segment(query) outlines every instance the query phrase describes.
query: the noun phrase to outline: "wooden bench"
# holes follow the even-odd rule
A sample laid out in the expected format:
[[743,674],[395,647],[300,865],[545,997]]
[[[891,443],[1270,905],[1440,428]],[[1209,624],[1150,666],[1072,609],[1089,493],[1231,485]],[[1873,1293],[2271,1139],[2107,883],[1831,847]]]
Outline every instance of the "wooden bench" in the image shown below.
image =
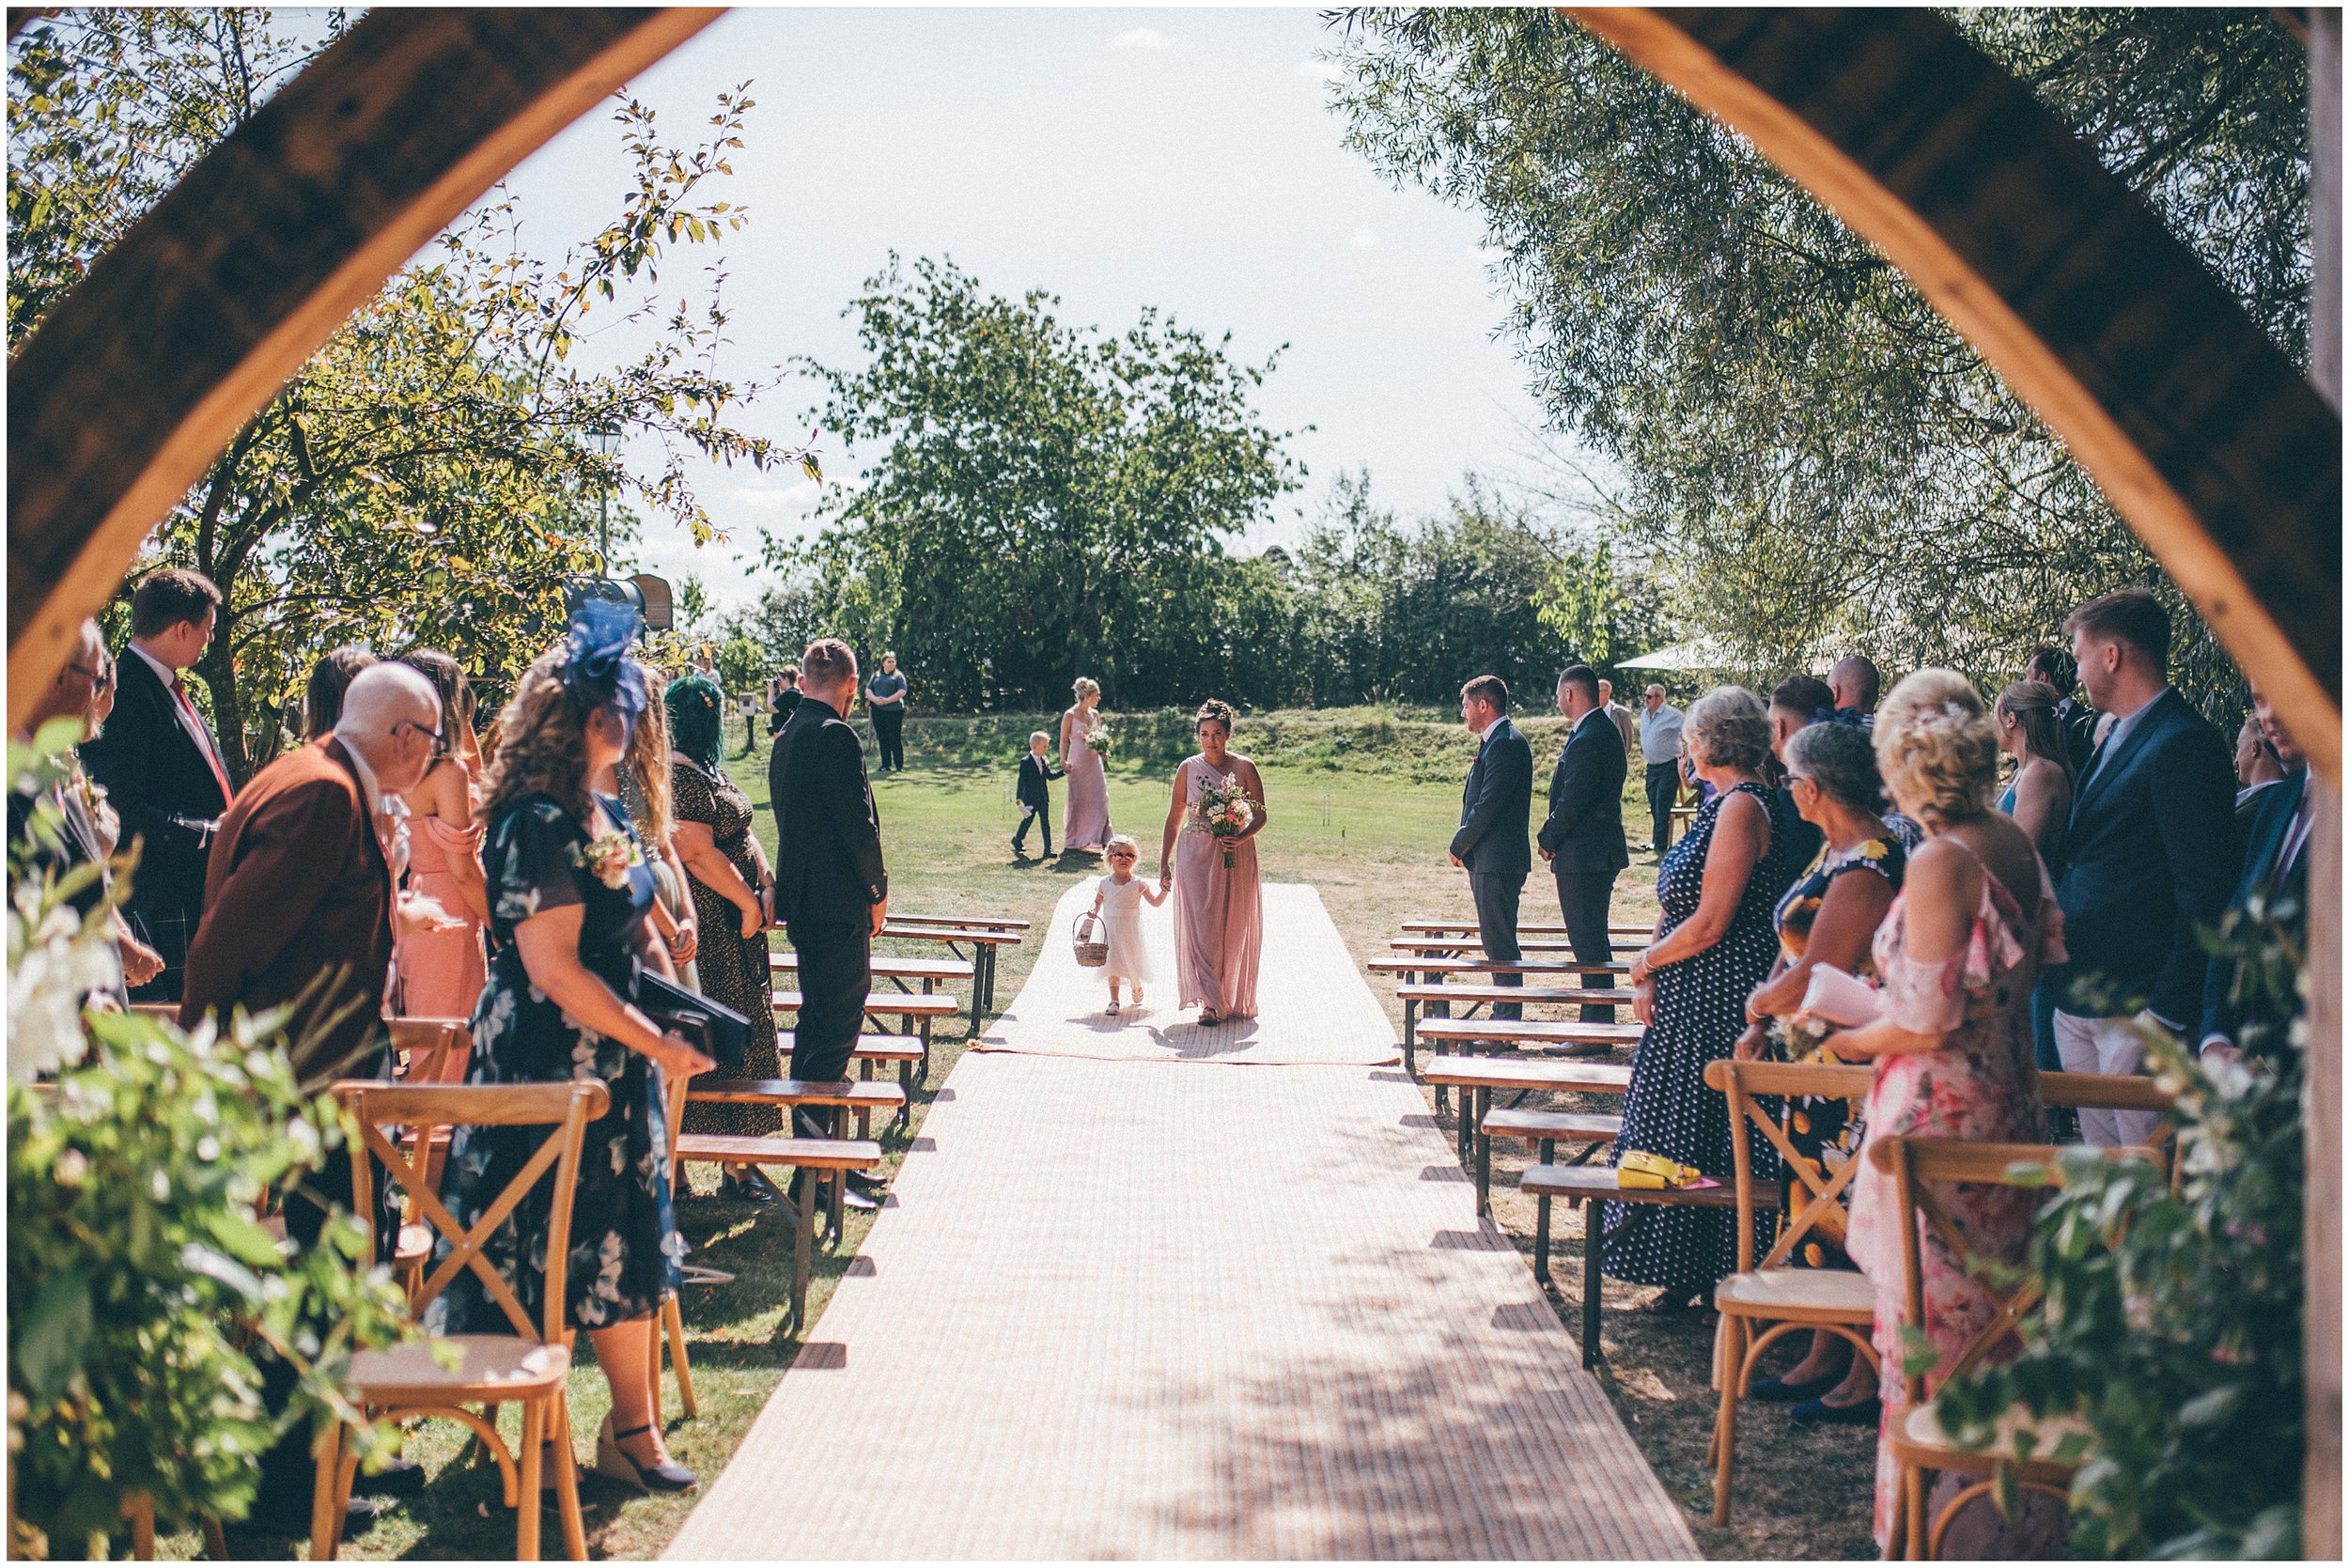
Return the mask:
[[1458,1157],[1464,1169],[1473,1168],[1478,1172],[1478,1215],[1486,1214],[1484,1196],[1489,1186],[1489,1138],[1478,1129],[1490,1109],[1490,1095],[1495,1089],[1523,1094],[1541,1090],[1620,1094],[1628,1091],[1631,1070],[1627,1064],[1450,1056],[1435,1059],[1426,1070],[1423,1081],[1439,1087],[1457,1087],[1464,1091],[1456,1135]]
[[1619,976],[1628,975],[1628,963],[1586,963],[1569,958],[1511,961],[1464,956],[1404,957],[1373,958],[1365,964],[1371,973],[1401,975],[1407,983],[1417,983],[1417,977],[1425,975],[1432,984],[1437,977],[1455,975],[1486,975],[1509,973],[1549,976],[1597,973]]
[[[1623,1120],[1620,1115],[1590,1112],[1538,1110],[1506,1107],[1488,1110],[1479,1122],[1479,1131],[1486,1140],[1511,1139],[1536,1144],[1537,1165],[1556,1164],[1556,1146],[1562,1142],[1578,1145],[1582,1152],[1567,1163],[1582,1166],[1619,1136]],[[1549,1281],[1550,1198],[1537,1193],[1534,1273],[1537,1283],[1547,1284]],[[1479,1160],[1479,1214],[1489,1213],[1489,1161]]]
[[857,1138],[869,1138],[870,1116],[875,1110],[895,1110],[902,1126],[909,1110],[909,1096],[900,1085],[869,1080],[817,1081],[783,1079],[695,1079],[689,1087],[688,1103],[754,1105],[788,1109],[802,1106],[840,1108],[854,1111],[857,1117]]
[[[954,957],[928,957],[874,954],[869,960],[869,974],[874,981],[886,981],[902,993],[918,984],[922,995],[932,995],[941,984],[972,981],[972,1028],[974,1034],[980,1026],[979,990],[975,980],[977,966],[970,960]],[[770,953],[770,972],[797,974],[799,964],[797,953],[786,950]]]
[[973,1032],[987,1011],[993,1009],[999,949],[1023,943],[1030,923],[980,917],[891,917],[885,924],[880,937],[906,941],[929,942],[943,945],[958,958],[964,957],[963,948],[967,945],[976,972],[973,984]]
[[1395,990],[1404,1009],[1403,1041],[1408,1065],[1415,1060],[1419,1017],[1423,1007],[1429,1022],[1451,1017],[1450,1006],[1455,1002],[1466,1005],[1472,1013],[1478,1007],[1506,1002],[1629,1006],[1635,995],[1629,990],[1561,986],[1508,986],[1494,985],[1402,985]]
[[865,1140],[805,1139],[785,1136],[685,1135],[677,1137],[675,1158],[683,1161],[783,1167],[810,1173],[796,1203],[793,1270],[788,1325],[793,1331],[803,1331],[819,1190],[828,1181],[832,1187],[831,1235],[836,1245],[840,1229],[842,1205],[837,1192],[849,1170],[871,1171],[882,1164],[882,1152],[879,1143]]
[[[1443,956],[1467,956],[1478,946],[1471,933],[1466,937],[1435,935],[1399,936],[1389,939],[1388,947],[1396,953]],[[1520,955],[1570,955],[1573,950],[1571,943],[1562,936],[1554,937],[1546,935],[1519,940]]]
[[[899,1032],[920,1044],[920,1081],[926,1081],[929,1066],[930,1027],[935,1020],[960,1013],[960,1003],[950,996],[894,993],[869,994],[863,1008],[866,1017],[877,1023],[891,1017],[901,1019],[908,1027]],[[777,1014],[796,1014],[804,1003],[801,992],[778,990],[772,994],[772,1005]]]
[[[1473,939],[1481,929],[1475,921],[1405,920],[1398,927],[1402,933],[1413,936],[1461,936]],[[1562,921],[1520,920],[1516,928],[1519,937],[1565,935],[1566,927]],[[1653,938],[1655,925],[1650,924],[1610,923],[1609,929],[1610,937],[1646,939]]]
[[1601,1263],[1604,1241],[1596,1201],[1615,1200],[1638,1206],[1624,1231],[1637,1225],[1656,1207],[1685,1206],[1735,1210],[1738,1202],[1735,1186],[1727,1183],[1683,1188],[1623,1188],[1614,1168],[1573,1164],[1532,1166],[1519,1179],[1519,1189],[1542,1199],[1560,1199],[1586,1205],[1581,1335],[1582,1366],[1594,1370],[1600,1358]]

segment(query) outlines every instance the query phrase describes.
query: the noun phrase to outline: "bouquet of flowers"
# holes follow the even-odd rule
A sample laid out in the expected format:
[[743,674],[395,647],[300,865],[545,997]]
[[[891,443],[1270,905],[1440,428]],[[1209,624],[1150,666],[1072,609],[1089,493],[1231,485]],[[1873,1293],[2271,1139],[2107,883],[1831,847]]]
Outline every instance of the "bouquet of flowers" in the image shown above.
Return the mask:
[[1092,753],[1105,761],[1109,759],[1115,749],[1113,736],[1105,723],[1096,727],[1087,738],[1087,745]]
[[645,863],[643,853],[637,840],[616,830],[597,834],[589,842],[581,857],[581,864],[604,886],[615,891],[627,886],[632,867]]
[[1227,869],[1236,865],[1231,845],[1247,832],[1256,820],[1256,803],[1240,784],[1236,774],[1225,774],[1219,780],[1201,784],[1198,815],[1208,832],[1223,843],[1222,861]]

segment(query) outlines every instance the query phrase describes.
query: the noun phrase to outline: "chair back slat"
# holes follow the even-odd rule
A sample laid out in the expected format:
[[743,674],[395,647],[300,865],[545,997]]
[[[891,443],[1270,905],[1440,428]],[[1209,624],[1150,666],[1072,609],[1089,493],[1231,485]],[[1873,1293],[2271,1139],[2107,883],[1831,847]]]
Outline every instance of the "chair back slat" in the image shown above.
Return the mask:
[[[521,1336],[550,1343],[562,1337],[569,1232],[585,1127],[609,1107],[609,1091],[599,1079],[544,1083],[456,1086],[345,1080],[332,1090],[359,1124],[360,1137],[352,1142],[353,1189],[361,1223],[373,1226],[373,1161],[381,1161],[388,1179],[403,1192],[407,1209],[450,1244],[450,1250],[414,1294],[411,1306],[420,1314],[465,1268],[472,1271]],[[434,1130],[466,1126],[549,1126],[555,1128],[470,1228],[459,1222],[424,1175]],[[511,1283],[500,1275],[484,1250],[489,1239],[551,1170],[554,1197],[546,1231],[542,1323],[534,1327]],[[406,1149],[385,1128],[404,1129]]]
[[[1799,1152],[1756,1096],[1763,1094],[1847,1098],[1865,1094],[1872,1077],[1872,1068],[1828,1063],[1788,1063],[1743,1061],[1731,1058],[1706,1063],[1704,1080],[1728,1098],[1738,1207],[1737,1253],[1739,1273],[1783,1266],[1805,1235],[1845,1209],[1847,1193],[1859,1168],[1855,1157],[1831,1173]],[[1758,1197],[1752,1173],[1750,1127],[1757,1129],[1777,1153],[1801,1196],[1767,1256],[1756,1264],[1752,1251]]]
[[393,1051],[402,1063],[399,1073],[401,1082],[421,1085],[445,1082],[448,1063],[461,1049],[469,1050],[472,1040],[468,1019],[407,1017],[387,1019]]

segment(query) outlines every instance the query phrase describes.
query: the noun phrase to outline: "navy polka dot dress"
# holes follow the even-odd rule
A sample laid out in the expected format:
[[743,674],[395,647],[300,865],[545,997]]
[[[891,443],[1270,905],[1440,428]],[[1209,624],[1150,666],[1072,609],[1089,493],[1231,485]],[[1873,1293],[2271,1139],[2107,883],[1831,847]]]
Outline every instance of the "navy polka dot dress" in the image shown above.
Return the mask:
[[[1728,793],[1749,795],[1772,814],[1770,843],[1749,881],[1728,931],[1713,947],[1691,958],[1656,970],[1654,1019],[1638,1046],[1614,1161],[1629,1149],[1661,1155],[1726,1182],[1735,1178],[1726,1097],[1702,1080],[1705,1063],[1729,1055],[1745,1026],[1744,1002],[1772,967],[1778,945],[1772,910],[1791,880],[1783,862],[1781,808],[1770,790],[1748,783]],[[1735,1270],[1735,1211],[1610,1203],[1602,1206],[1604,1273],[1620,1280],[1692,1294]],[[1691,917],[1699,907],[1707,854],[1725,794],[1704,804],[1688,832],[1660,862],[1656,889],[1667,934]],[[1766,1210],[1756,1214],[1757,1238],[1769,1219]]]

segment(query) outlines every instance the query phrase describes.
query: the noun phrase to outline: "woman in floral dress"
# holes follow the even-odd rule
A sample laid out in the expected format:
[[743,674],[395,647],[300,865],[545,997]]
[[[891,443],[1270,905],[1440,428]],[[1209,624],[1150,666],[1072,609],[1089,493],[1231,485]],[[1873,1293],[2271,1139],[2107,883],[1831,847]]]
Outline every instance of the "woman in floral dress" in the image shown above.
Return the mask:
[[[2064,961],[2061,917],[2045,867],[2024,830],[1990,807],[1996,784],[1997,732],[1977,691],[1954,672],[1927,669],[1901,682],[1879,711],[1874,737],[1881,771],[1901,809],[1921,824],[1928,837],[1910,860],[1904,886],[1874,939],[1886,1012],[1866,1027],[1828,1035],[1825,1045],[1843,1059],[1875,1061],[1875,1074],[1864,1110],[1867,1140],[1901,1136],[2032,1142],[2045,1139],[2029,999],[2042,969]],[[1863,1157],[1854,1188],[1849,1251],[1876,1287],[1875,1343],[1888,1370],[1903,1365],[1906,1296],[1899,1201],[1892,1178]],[[1930,1226],[1920,1229],[1926,1336],[1944,1364],[1962,1353],[1992,1320],[1996,1305]],[[1968,1247],[1984,1259],[2021,1263],[2038,1194],[2026,1188],[1959,1184],[1936,1194]],[[1968,1521],[1973,1539],[1953,1538],[1948,1556],[2039,1556],[2047,1544],[2030,1537],[2046,1525],[2028,1507],[2008,1526],[1992,1514]],[[1875,1522],[1877,1541],[1888,1544],[1898,1507],[1890,1445],[1879,1436]],[[1891,1375],[1882,1387],[1882,1434],[1906,1418],[1904,1381]],[[1928,1394],[1939,1384],[1937,1371],[1924,1377]]]
[[[1753,692],[1727,686],[1707,693],[1688,709],[1683,739],[1699,775],[1717,790],[1659,865],[1656,893],[1661,910],[1656,939],[1630,963],[1638,1017],[1648,1025],[1637,1049],[1613,1159],[1633,1149],[1657,1154],[1724,1179],[1734,1167],[1726,1100],[1703,1082],[1707,1063],[1730,1055],[1742,1030],[1744,1001],[1768,970],[1778,947],[1770,914],[1786,883],[1781,798],[1762,781],[1772,740],[1765,706]],[[1643,1310],[1672,1312],[1702,1299],[1736,1265],[1734,1211],[1610,1203],[1601,1206],[1605,1273],[1620,1280],[1663,1287]]]
[[[653,1411],[660,1306],[676,1293],[684,1245],[673,1219],[662,1069],[706,1072],[709,1059],[655,1024],[631,1002],[639,965],[669,976],[669,961],[646,925],[654,881],[638,837],[614,792],[615,770],[648,699],[640,672],[624,658],[635,618],[594,603],[582,610],[565,642],[532,664],[503,718],[483,806],[491,948],[488,983],[474,1017],[474,1050],[466,1081],[480,1084],[602,1079],[611,1094],[607,1112],[586,1127],[568,1250],[566,1320],[588,1334],[612,1390],[613,1413],[599,1439],[598,1471],[666,1492],[691,1488],[697,1478],[670,1460]],[[545,1126],[460,1126],[452,1134],[441,1195],[460,1224],[473,1225],[550,1135]],[[543,1244],[552,1192],[540,1185],[494,1233],[484,1252],[510,1281],[534,1322],[543,1311]],[[434,1303],[429,1326],[437,1332],[509,1333],[512,1324],[468,1269]]]
[[[1832,1063],[1836,1060],[1784,1022],[1799,1013],[1814,969],[1824,965],[1874,984],[1871,942],[1903,880],[1906,854],[1882,817],[1881,784],[1870,737],[1856,726],[1822,723],[1797,730],[1785,743],[1786,798],[1820,835],[1820,848],[1774,911],[1781,954],[1769,977],[1746,1001],[1750,1026],[1736,1045],[1739,1058]],[[1838,1334],[1814,1329],[1808,1354],[1789,1372],[1753,1385],[1750,1398],[1795,1405],[1789,1416],[1797,1423],[1870,1424],[1877,1419],[1875,1369]],[[1789,1097],[1781,1111],[1788,1142],[1825,1177],[1856,1157],[1861,1128],[1855,1099],[1808,1095]],[[1828,1213],[1811,1228],[1792,1262],[1797,1266],[1849,1268],[1841,1218]]]

